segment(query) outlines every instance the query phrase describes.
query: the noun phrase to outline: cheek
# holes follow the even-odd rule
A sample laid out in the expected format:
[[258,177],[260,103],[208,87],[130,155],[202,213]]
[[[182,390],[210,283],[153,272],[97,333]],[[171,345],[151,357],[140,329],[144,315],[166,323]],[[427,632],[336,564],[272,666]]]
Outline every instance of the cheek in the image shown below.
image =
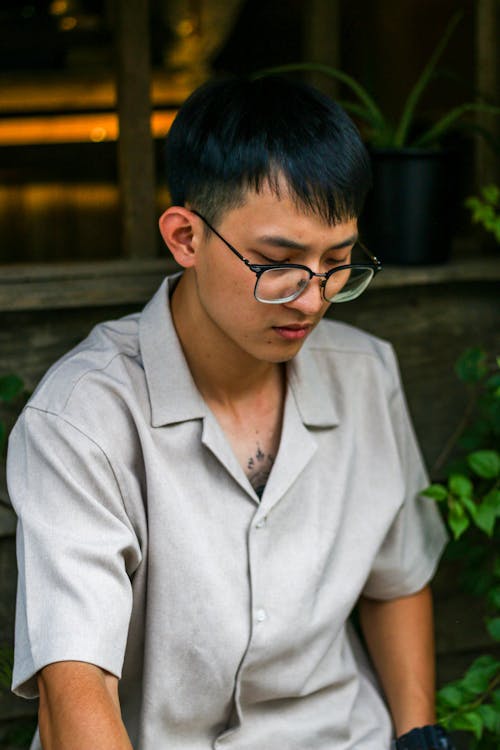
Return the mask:
[[212,318],[228,330],[238,330],[242,336],[246,336],[245,331],[262,315],[261,304],[256,301],[253,294],[255,283],[253,275],[243,267],[242,272],[229,274],[215,273],[210,269],[197,275],[198,293],[203,306]]
[[237,259],[232,256],[221,255],[219,248],[217,253],[210,251],[203,255],[197,267],[197,276],[199,289],[203,292],[204,296],[210,295],[220,300],[228,300],[237,295],[246,296],[250,295],[253,299],[254,274]]

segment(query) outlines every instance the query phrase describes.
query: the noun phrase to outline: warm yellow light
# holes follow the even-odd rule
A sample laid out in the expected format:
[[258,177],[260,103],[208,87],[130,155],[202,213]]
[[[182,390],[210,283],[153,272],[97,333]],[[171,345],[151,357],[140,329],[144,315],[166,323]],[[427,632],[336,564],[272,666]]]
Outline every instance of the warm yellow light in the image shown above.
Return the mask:
[[107,139],[108,133],[104,127],[94,127],[90,132],[90,140],[94,142],[101,142]]
[[176,25],[176,29],[177,35],[184,38],[189,36],[193,34],[195,28],[194,24],[192,20],[188,18],[182,20]]
[[61,18],[59,22],[59,28],[64,31],[69,31],[73,29],[77,26],[77,18],[70,16],[66,16]]
[[164,138],[167,134],[177,113],[175,110],[171,110],[169,111],[158,111],[152,113],[151,122],[151,128],[153,136],[158,139]]
[[[118,138],[118,118],[116,113],[105,112],[92,114],[52,115],[20,118],[16,117],[0,119],[0,146],[33,145],[51,143],[55,144],[114,141]],[[160,139],[166,135],[176,114],[175,110],[154,111],[151,118],[151,129],[154,137]]]
[[67,0],[53,0],[49,6],[49,10],[52,15],[64,15],[68,10],[68,4]]

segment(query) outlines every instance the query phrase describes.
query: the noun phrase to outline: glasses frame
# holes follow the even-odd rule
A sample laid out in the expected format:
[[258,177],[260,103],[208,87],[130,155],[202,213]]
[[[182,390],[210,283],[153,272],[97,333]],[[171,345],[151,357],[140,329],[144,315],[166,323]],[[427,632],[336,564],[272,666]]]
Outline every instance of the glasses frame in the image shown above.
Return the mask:
[[[299,297],[309,285],[312,278],[317,277],[321,279],[320,285],[323,298],[327,303],[335,302],[335,297],[328,299],[325,294],[326,285],[330,277],[338,272],[350,269],[364,269],[373,271],[372,279],[382,268],[381,263],[358,238],[355,245],[359,245],[371,262],[366,263],[345,264],[334,268],[324,273],[313,272],[309,267],[302,264],[290,263],[262,264],[255,264],[246,258],[214,228],[202,214],[195,209],[190,209],[208,228],[212,232],[256,275],[256,281],[254,289],[254,296],[257,301],[266,304],[283,304],[293,301]],[[306,271],[309,275],[309,279],[305,285],[298,290],[296,294],[283,300],[262,300],[257,297],[256,292],[259,280],[264,273],[269,270],[285,270],[294,268]]]

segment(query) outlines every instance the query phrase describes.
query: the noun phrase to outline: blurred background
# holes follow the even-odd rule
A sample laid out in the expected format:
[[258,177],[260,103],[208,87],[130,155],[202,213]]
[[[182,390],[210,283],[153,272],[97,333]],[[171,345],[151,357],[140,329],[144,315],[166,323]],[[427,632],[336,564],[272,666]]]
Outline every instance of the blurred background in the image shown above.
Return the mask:
[[[377,179],[361,228],[386,267],[368,291],[352,305],[333,306],[329,314],[391,340],[396,348],[418,437],[434,481],[447,481],[447,462],[457,448],[456,438],[485,395],[480,389],[495,370],[499,345],[500,141],[499,92],[500,0],[184,0],[2,0],[0,7],[0,685],[0,749],[27,746],[37,705],[13,698],[6,688],[11,664],[16,576],[15,557],[15,519],[9,504],[4,469],[6,436],[26,397],[49,366],[99,322],[139,310],[167,272],[174,268],[157,230],[157,219],[170,200],[163,180],[163,141],[178,107],[195,87],[214,74],[251,72],[294,63],[317,63],[341,71],[366,88],[389,123],[397,123],[414,86],[438,48],[441,53],[413,111],[405,143],[380,143],[371,125],[356,111],[353,115],[370,147]],[[470,564],[468,589],[462,584],[460,564],[474,547],[456,548],[442,566],[435,583],[439,682],[458,679],[473,659],[488,653],[500,660],[500,559],[495,563],[499,539],[497,530],[478,539],[488,573]],[[349,105],[357,101],[349,84],[316,72],[295,72]],[[473,717],[460,747],[497,750],[500,745],[500,694],[490,722],[497,721],[497,734],[481,745],[471,738],[482,720]],[[417,146],[422,136],[451,114],[449,126],[422,148]],[[482,687],[489,703],[500,680],[500,666]],[[485,629],[484,620],[496,600],[499,632]],[[468,355],[457,379],[454,365],[466,350]],[[379,195],[391,220],[380,221]],[[403,187],[413,189],[403,206]]]
[[[213,73],[249,73],[260,68],[301,61],[319,62],[339,67],[364,85],[389,117],[397,120],[410,89],[427,62],[454,12],[461,8],[463,15],[439,63],[438,76],[427,86],[418,108],[415,125],[433,121],[457,105],[483,97],[498,97],[498,0],[405,0],[404,4],[389,0],[153,0],[144,3],[107,0],[2,0],[0,14],[0,263],[105,260],[126,256],[153,257],[163,252],[152,222],[151,194],[156,216],[169,201],[163,183],[162,142],[177,107],[195,86]],[[498,117],[477,113],[471,120],[491,133],[490,142],[459,124],[448,133],[444,144],[454,152],[448,187],[455,195],[454,254],[468,252],[464,238],[471,230],[460,201],[485,183],[498,181]],[[136,170],[135,193],[150,205],[141,220],[141,247],[123,237],[124,209],[131,211],[124,184],[129,169]],[[325,75],[308,76],[328,93],[344,98],[347,90]],[[120,114],[126,124],[133,112],[135,137],[124,132],[124,144],[117,142]],[[137,119],[150,119],[152,143],[143,143],[149,136]],[[154,165],[149,166],[152,147]]]

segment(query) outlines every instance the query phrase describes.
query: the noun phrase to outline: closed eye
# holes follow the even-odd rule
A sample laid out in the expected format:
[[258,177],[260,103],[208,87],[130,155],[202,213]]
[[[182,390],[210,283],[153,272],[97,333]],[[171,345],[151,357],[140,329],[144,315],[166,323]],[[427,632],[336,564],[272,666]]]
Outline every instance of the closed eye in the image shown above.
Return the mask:
[[350,261],[350,254],[349,254],[342,258],[328,258],[325,260],[325,264],[330,266],[343,265],[348,264]]
[[283,259],[279,259],[271,258],[260,253],[257,253],[261,262],[264,264],[277,265],[286,265],[291,262],[289,258]]
[[[255,254],[258,258],[258,262],[262,264],[277,265],[286,265],[290,263],[297,263],[302,264],[301,259],[293,259],[289,257],[282,259],[273,258],[256,251]],[[349,250],[342,258],[331,257],[327,258],[322,261],[323,266],[328,268],[348,264],[351,262],[351,251]]]

